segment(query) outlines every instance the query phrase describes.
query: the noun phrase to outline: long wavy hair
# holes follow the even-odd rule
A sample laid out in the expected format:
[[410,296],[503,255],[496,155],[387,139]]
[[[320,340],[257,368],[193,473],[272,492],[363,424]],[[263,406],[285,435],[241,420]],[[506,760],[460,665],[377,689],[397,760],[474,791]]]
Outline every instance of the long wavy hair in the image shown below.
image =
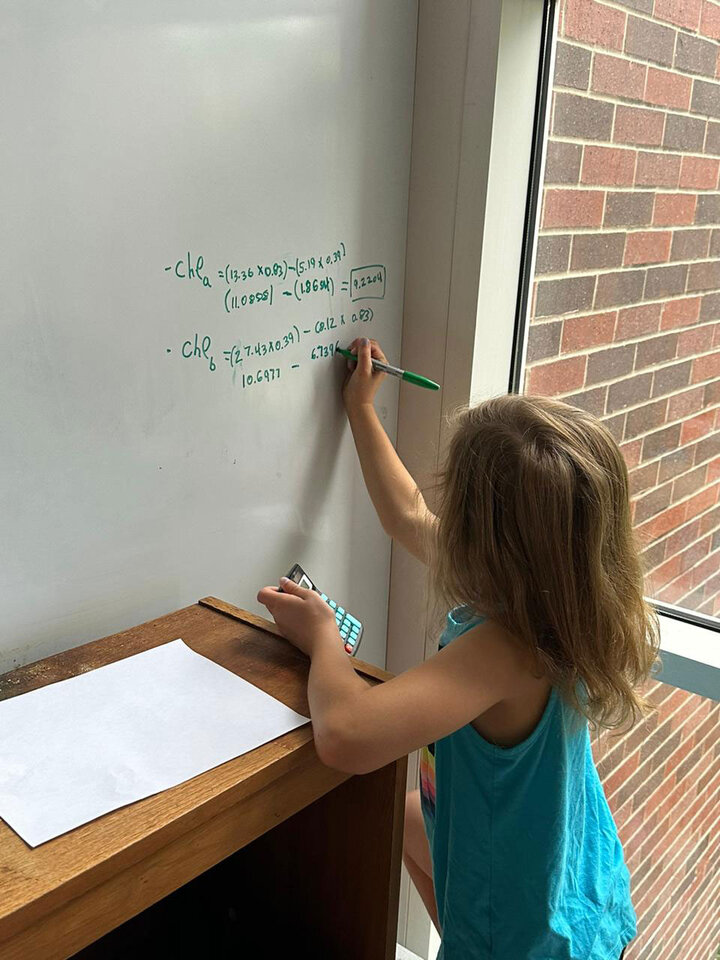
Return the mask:
[[464,604],[502,624],[531,654],[539,675],[546,675],[564,699],[588,718],[594,728],[617,728],[636,721],[654,708],[636,689],[648,678],[657,660],[659,633],[657,615],[644,598],[642,568],[631,525],[627,468],[615,440],[596,418],[585,411],[550,398],[504,394],[460,411],[453,417],[455,428],[438,485],[437,523],[429,549],[431,577],[443,602],[449,606]]

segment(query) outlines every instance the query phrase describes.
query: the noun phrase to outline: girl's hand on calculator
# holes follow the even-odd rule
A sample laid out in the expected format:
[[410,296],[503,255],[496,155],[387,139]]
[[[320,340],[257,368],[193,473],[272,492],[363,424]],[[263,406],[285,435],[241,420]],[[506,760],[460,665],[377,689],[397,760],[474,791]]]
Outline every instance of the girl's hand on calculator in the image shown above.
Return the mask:
[[316,591],[301,587],[293,581],[283,577],[280,581],[280,587],[268,586],[261,589],[257,596],[258,601],[266,606],[284,636],[310,658],[318,644],[331,642],[341,648],[340,637],[333,609],[326,603]]

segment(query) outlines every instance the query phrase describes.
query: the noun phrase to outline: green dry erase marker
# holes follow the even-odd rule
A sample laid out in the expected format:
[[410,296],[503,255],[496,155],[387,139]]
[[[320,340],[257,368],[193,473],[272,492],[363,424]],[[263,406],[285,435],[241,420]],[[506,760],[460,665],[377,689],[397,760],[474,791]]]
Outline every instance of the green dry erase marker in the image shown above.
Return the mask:
[[[374,370],[386,373],[399,378],[409,383],[432,390],[440,390],[439,384],[425,377],[415,373],[395,367],[373,358],[371,362]],[[336,352],[348,359],[357,362],[357,356],[346,349],[337,348]]]

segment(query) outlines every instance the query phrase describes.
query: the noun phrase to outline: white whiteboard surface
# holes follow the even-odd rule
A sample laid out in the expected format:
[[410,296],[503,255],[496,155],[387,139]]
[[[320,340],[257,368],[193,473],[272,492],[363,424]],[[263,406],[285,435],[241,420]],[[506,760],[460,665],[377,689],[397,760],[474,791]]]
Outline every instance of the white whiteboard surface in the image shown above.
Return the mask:
[[[409,0],[336,0],[332,2],[129,0],[125,2],[0,0],[0,331],[0,596],[2,600],[1,671],[133,625],[213,594],[261,613],[255,593],[299,560],[321,588],[365,623],[362,658],[384,664],[390,547],[366,493],[340,399],[343,361],[311,353],[362,334],[378,338],[391,358],[399,358],[417,5]],[[396,433],[397,383],[382,386],[378,405],[392,439]]]

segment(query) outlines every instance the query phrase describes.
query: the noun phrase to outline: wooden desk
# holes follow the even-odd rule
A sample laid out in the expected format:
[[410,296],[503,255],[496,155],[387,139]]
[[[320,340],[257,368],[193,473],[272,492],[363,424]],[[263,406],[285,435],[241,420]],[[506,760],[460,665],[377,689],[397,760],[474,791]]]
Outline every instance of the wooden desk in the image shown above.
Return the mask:
[[[203,884],[205,905],[220,896],[226,897],[247,954],[232,946],[227,956],[347,958],[386,960],[395,956],[406,767],[405,758],[365,776],[350,776],[324,766],[317,757],[309,724],[174,788],[118,810],[33,849],[0,821],[0,959],[5,960],[58,960],[77,954],[83,958],[145,957],[132,938],[164,904]],[[274,624],[213,597],[115,635],[71,649],[0,677],[0,698],[16,695],[181,637],[193,649],[243,677],[302,714],[309,715],[306,691],[309,661],[281,637]],[[159,914],[167,945],[174,930],[189,952],[166,951],[168,956],[224,957],[216,942],[216,916],[206,913],[192,921],[195,898],[184,898],[172,914]],[[359,661],[355,668],[374,682],[391,676]],[[190,949],[192,938],[201,937],[206,950]],[[147,955],[162,956],[154,946]]]

